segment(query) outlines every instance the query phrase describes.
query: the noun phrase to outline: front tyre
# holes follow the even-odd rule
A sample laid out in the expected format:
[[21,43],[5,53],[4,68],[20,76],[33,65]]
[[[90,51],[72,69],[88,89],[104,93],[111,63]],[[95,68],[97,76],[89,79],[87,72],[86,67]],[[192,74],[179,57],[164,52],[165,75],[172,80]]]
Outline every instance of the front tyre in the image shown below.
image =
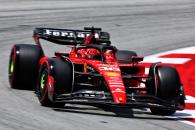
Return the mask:
[[[158,87],[152,86],[153,89],[157,89],[156,92],[157,93],[152,93],[152,95],[155,95],[160,98],[173,104],[178,105],[180,101],[180,92],[181,84],[179,75],[176,69],[172,67],[168,66],[158,66],[156,69],[156,73],[155,78],[153,77],[156,81],[156,86]],[[175,113],[176,111],[177,110],[168,109],[154,108],[150,108],[151,112],[156,115],[171,115]],[[156,91],[152,91],[150,92],[154,92]],[[184,105],[183,103],[182,105]],[[184,103],[184,100],[183,101]]]
[[37,92],[38,98],[42,106],[48,106],[46,107],[52,106],[52,103],[48,97],[48,87],[47,83],[48,79],[48,73],[49,71],[46,64],[43,64],[40,69],[40,73],[38,81],[38,86],[37,90],[38,90]]
[[[56,96],[66,93],[70,93],[72,89],[73,76],[73,72],[72,67],[67,61],[60,59],[52,58],[48,58],[47,61],[46,61],[41,65],[39,73],[38,84],[36,89],[36,93],[38,97],[39,101],[42,106],[51,107],[63,107],[65,103],[61,102],[56,102]],[[52,91],[54,92],[50,93],[49,89],[51,89],[48,81],[50,76],[54,81],[52,87],[53,87]]]

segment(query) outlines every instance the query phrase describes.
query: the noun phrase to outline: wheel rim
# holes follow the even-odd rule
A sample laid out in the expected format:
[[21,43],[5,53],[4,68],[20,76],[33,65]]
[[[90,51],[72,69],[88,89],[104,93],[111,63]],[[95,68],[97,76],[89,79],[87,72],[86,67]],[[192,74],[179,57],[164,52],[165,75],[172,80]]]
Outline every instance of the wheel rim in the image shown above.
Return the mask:
[[46,84],[47,80],[47,73],[44,69],[40,77],[40,91],[41,95],[43,95]]
[[10,73],[12,74],[14,71],[15,66],[14,63],[13,56],[10,62]]
[[15,69],[15,66],[13,52],[10,58],[9,67],[8,71],[9,75],[9,79],[11,83],[13,82],[13,78],[15,71],[14,73]]

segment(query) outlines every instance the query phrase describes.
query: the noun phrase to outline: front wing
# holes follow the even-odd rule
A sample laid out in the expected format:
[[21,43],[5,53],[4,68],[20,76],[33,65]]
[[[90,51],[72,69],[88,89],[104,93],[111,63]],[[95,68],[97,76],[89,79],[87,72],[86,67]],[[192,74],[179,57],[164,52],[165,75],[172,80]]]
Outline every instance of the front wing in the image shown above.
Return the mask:
[[95,91],[81,90],[81,91],[70,94],[63,94],[56,97],[54,102],[60,102],[71,103],[80,104],[95,105],[100,104],[105,105],[118,107],[137,108],[157,108],[173,110],[181,110],[185,109],[181,106],[174,104],[176,103],[171,103],[154,96],[150,95],[133,94],[127,94],[127,103],[125,104],[118,104],[114,103],[113,98],[112,100],[112,95],[103,91]]

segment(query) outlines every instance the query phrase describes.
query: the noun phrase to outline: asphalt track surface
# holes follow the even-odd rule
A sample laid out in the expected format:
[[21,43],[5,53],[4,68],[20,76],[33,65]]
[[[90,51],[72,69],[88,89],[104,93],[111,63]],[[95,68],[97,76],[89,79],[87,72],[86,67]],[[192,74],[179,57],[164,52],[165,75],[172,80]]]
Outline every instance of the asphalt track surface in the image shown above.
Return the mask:
[[[143,130],[147,129],[154,130],[194,130],[195,127],[180,122],[176,119],[171,119],[161,116],[155,116],[144,110],[139,109],[127,110],[122,109],[111,112],[100,109],[95,107],[78,105],[72,105],[68,104],[65,108],[56,109],[41,107],[35,95],[32,91],[22,90],[16,90],[10,89],[7,77],[9,52],[13,44],[25,43],[29,44],[33,43],[32,38],[32,30],[36,27],[53,27],[60,28],[81,29],[85,26],[91,26],[102,27],[104,31],[110,32],[111,36],[112,44],[117,46],[120,49],[124,49],[135,50],[140,55],[146,56],[152,54],[173,49],[195,45],[195,0],[125,0],[121,1],[117,0],[74,0],[70,1],[62,0],[50,1],[38,0],[40,1],[26,0],[0,0],[0,71],[0,130],[67,130],[97,130],[101,129],[106,130]],[[47,51],[51,53],[55,50],[63,49],[63,46],[56,46],[44,43]]]

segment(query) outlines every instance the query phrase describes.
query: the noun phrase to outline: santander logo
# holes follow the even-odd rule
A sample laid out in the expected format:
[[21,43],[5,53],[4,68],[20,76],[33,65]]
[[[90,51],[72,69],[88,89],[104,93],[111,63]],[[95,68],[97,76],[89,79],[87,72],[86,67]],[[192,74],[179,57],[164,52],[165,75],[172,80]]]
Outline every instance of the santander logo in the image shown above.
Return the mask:
[[143,62],[142,63],[146,65],[149,68],[147,68],[145,73],[148,74],[150,64],[156,62],[161,62],[167,65],[173,66],[176,67],[180,75],[181,80],[184,86],[184,90],[186,95],[186,109],[182,111],[177,111],[173,116],[169,116],[172,118],[176,118],[180,120],[182,122],[195,126],[195,46],[193,46],[191,47],[183,48],[175,50],[165,52],[152,55],[145,57]]

